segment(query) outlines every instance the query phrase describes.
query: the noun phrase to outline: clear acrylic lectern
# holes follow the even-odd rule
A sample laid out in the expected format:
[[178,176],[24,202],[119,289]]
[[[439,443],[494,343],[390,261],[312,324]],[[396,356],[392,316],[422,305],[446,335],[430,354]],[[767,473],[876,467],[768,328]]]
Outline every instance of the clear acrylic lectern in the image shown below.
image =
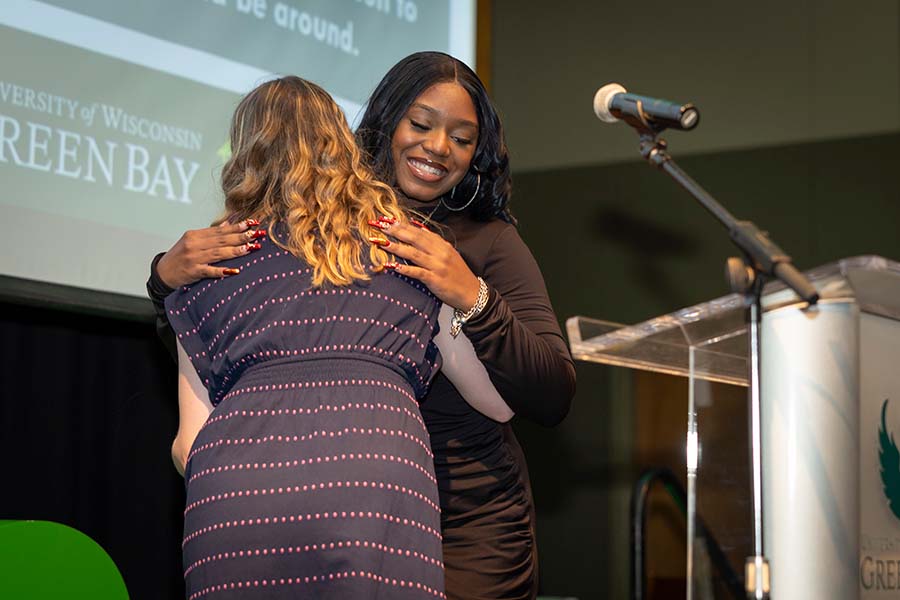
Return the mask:
[[[875,255],[844,259],[806,272],[822,298],[812,309],[776,281],[764,288],[761,357],[763,480],[763,548],[770,565],[772,599],[852,600],[858,598],[883,598],[900,590],[900,456],[892,435],[900,436],[900,264]],[[628,327],[583,317],[571,317],[566,326],[575,359],[689,377],[688,425],[685,451],[688,489],[687,598],[706,598],[709,589],[696,569],[694,535],[698,513],[735,495],[722,492],[737,485],[751,495],[750,478],[734,477],[748,472],[749,453],[717,452],[731,436],[746,438],[747,419],[705,421],[704,414],[716,408],[709,381],[746,387],[748,378],[748,343],[744,297],[733,294]],[[752,522],[732,522],[713,533],[726,548],[747,543],[752,534]],[[716,427],[704,429],[704,422],[714,422]]]

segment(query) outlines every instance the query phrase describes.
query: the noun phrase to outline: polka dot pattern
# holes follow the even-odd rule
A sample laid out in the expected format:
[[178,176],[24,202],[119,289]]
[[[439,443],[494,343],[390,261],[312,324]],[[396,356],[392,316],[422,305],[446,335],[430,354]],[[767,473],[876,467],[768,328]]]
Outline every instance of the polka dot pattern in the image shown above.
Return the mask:
[[264,239],[260,251],[219,265],[240,268],[240,274],[179,289],[166,300],[169,319],[215,407],[190,449],[186,473],[183,551],[187,598],[240,598],[405,599],[444,598],[439,502],[430,441],[418,404],[439,366],[439,356],[432,342],[440,303],[420,283],[388,270],[351,286],[313,288],[308,266]]

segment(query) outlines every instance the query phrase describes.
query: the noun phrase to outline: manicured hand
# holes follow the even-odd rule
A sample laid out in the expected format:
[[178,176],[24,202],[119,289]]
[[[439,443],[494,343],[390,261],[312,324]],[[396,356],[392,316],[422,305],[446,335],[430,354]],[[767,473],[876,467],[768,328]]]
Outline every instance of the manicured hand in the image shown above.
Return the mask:
[[476,302],[480,285],[477,278],[453,246],[418,222],[406,223],[393,223],[389,217],[383,217],[378,221],[369,222],[375,235],[369,241],[382,247],[387,251],[410,262],[412,264],[392,263],[387,266],[405,275],[421,281],[428,287],[431,292],[446,304],[464,311],[469,310]]
[[186,231],[157,263],[157,271],[162,281],[170,287],[175,288],[192,283],[203,278],[218,278],[237,274],[237,269],[211,266],[220,261],[244,255],[260,247],[258,239],[266,235],[266,230],[256,229],[259,224],[257,220],[249,219],[236,224],[225,222],[218,226]]

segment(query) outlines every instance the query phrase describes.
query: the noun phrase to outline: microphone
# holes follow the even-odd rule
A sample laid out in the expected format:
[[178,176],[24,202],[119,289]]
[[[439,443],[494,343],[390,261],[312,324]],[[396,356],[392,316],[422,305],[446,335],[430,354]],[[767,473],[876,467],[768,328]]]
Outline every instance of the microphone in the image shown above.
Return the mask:
[[594,97],[593,106],[596,116],[604,122],[613,123],[619,120],[624,120],[630,124],[642,124],[656,130],[668,128],[692,130],[699,122],[699,112],[691,103],[679,104],[665,100],[628,93],[624,87],[616,83],[611,83],[599,88]]

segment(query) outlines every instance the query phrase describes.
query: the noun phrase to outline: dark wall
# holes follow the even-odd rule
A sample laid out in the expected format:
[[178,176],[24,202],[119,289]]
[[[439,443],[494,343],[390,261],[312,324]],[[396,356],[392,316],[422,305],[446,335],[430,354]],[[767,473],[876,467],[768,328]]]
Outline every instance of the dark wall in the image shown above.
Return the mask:
[[[559,319],[580,315],[631,324],[726,294],[724,260],[736,252],[722,226],[666,175],[637,160],[627,163],[516,174],[513,205],[523,235],[540,263]],[[578,390],[571,414],[561,426],[549,431],[518,422],[516,427],[530,465],[536,500],[544,593],[582,598],[623,597],[628,593],[628,501],[631,485],[642,465],[634,458],[634,400],[627,370],[578,362]],[[677,162],[738,218],[754,221],[804,270],[852,255],[875,254],[900,261],[900,134],[694,156]],[[677,160],[678,132],[667,136]],[[659,398],[659,402],[684,401],[680,398]],[[684,428],[686,416],[672,425]]]
[[631,0],[571,0],[551,3],[538,0],[491,0],[494,13],[492,23],[492,92],[502,112],[515,167],[524,170],[603,164],[631,159],[631,132],[627,126],[602,124],[594,115],[591,102],[597,89],[609,82],[619,82],[631,92],[696,104],[701,113],[700,126],[679,141],[680,156],[844,138],[900,131],[900,4],[882,0],[863,5],[842,0],[757,0],[750,2],[643,0],[637,8]]
[[[629,324],[728,293],[723,275],[725,258],[737,254],[725,231],[711,215],[663,173],[639,161],[635,144],[636,161],[610,165],[515,174],[513,210],[520,220],[520,229],[540,263],[559,317],[582,314]],[[678,158],[677,132],[668,136],[676,162],[737,218],[751,220],[769,233],[803,270],[847,256],[876,253],[900,261],[900,134]]]
[[181,516],[184,504],[183,481],[173,468],[168,450],[177,427],[176,366],[156,339],[152,325],[74,313],[0,303],[0,471],[3,481],[0,497],[0,519],[48,520],[74,527],[99,543],[110,555],[122,574],[132,599],[180,598],[184,595],[180,564]]

